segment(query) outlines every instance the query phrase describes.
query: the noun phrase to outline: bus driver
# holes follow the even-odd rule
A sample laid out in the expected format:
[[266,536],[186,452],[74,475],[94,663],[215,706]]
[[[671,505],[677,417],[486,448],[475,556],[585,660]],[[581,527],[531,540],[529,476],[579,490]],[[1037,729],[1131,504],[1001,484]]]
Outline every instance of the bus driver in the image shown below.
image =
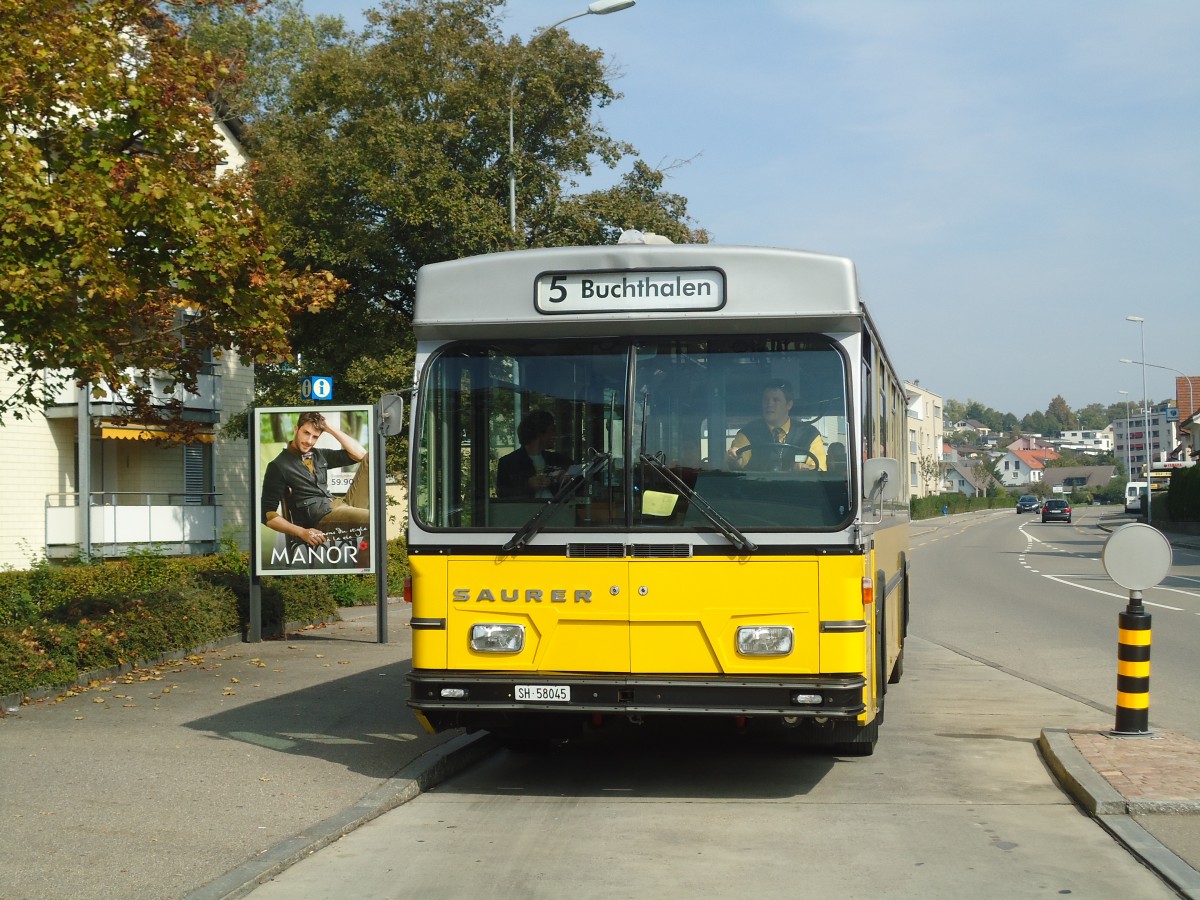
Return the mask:
[[753,471],[806,470],[824,470],[826,466],[824,442],[816,427],[790,416],[795,401],[792,389],[787,381],[772,381],[765,386],[762,393],[762,417],[744,426],[735,436],[727,454],[727,466],[732,469],[748,469]]

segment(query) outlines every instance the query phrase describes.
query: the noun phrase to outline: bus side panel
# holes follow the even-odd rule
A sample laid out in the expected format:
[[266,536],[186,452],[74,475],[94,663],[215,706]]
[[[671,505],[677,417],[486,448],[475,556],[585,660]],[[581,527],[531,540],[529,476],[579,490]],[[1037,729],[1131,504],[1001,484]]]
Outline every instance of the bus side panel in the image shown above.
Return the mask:
[[[871,665],[871,656],[867,653],[872,643],[869,636],[873,631],[873,610],[865,609],[862,600],[862,580],[866,563],[862,556],[841,556],[821,559],[820,590],[820,621],[825,624],[820,633],[820,673],[868,673]],[[864,628],[856,631],[848,630],[853,623],[863,623]]]
[[[885,524],[875,531],[875,564],[882,574],[884,583],[875,585],[876,604],[884,604],[887,633],[887,673],[889,675],[899,656],[902,645],[902,632],[904,611],[903,604],[908,599],[904,596],[903,573],[905,555],[909,546],[909,523],[906,517],[892,525],[885,519]],[[893,589],[885,595],[888,584]]]
[[[444,556],[409,555],[413,602],[412,618],[415,622],[444,623],[447,617],[447,602],[448,592],[446,588],[447,562]],[[446,667],[447,655],[447,631],[443,627],[412,627],[412,665],[418,669],[442,669]]]
[[[454,558],[448,563],[448,668],[505,671],[557,671],[629,673],[627,563],[620,559],[548,559],[544,557]],[[482,653],[470,649],[471,626],[486,623],[516,623],[525,627],[525,647],[517,654]]]
[[[630,561],[630,636],[633,673],[738,674],[816,673],[819,669],[817,633],[817,563],[810,559],[723,558]],[[736,630],[743,625],[792,625],[795,644],[790,655],[775,657],[743,657],[737,653]]]

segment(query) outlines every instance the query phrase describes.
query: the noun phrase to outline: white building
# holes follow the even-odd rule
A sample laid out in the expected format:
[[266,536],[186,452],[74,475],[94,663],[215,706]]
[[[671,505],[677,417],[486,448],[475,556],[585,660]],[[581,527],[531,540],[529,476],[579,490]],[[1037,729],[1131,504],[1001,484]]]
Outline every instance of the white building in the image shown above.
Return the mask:
[[1114,453],[1119,460],[1127,461],[1131,474],[1138,474],[1149,463],[1165,461],[1167,455],[1175,450],[1178,444],[1177,421],[1171,418],[1176,411],[1164,404],[1150,410],[1148,434],[1145,416],[1134,413],[1130,419],[1118,419],[1112,425],[1114,437]]
[[1114,435],[1113,426],[1109,425],[1103,430],[1078,430],[1064,431],[1059,439],[1054,442],[1059,449],[1098,455],[1114,452]]
[[923,497],[942,492],[945,469],[943,461],[944,427],[943,398],[921,387],[917,383],[904,382],[907,412],[906,419],[909,459],[909,473],[910,493],[912,497]]

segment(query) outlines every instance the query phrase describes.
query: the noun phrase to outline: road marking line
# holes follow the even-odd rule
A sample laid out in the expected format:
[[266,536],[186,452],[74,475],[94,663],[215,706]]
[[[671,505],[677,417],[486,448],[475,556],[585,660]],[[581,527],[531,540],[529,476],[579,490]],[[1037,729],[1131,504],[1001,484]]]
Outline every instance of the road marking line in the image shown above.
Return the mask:
[[1196,598],[1200,598],[1200,594],[1191,591],[1175,588],[1164,587],[1159,589],[1166,591],[1183,594],[1185,596]]
[[[1046,578],[1074,588],[1085,590],[1120,599],[1128,599],[1127,594],[1120,594],[1116,593],[1073,583],[1060,576],[1044,575]],[[1148,606],[1175,611],[1184,611],[1184,609],[1150,602],[1143,600],[1143,605]]]

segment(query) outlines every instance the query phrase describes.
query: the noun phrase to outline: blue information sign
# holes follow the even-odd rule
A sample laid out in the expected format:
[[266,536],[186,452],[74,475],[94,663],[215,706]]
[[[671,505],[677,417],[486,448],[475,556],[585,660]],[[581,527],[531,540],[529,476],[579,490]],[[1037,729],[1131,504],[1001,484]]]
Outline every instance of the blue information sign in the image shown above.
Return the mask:
[[333,378],[326,376],[309,376],[302,380],[301,390],[302,398],[307,401],[327,401],[333,398]]

